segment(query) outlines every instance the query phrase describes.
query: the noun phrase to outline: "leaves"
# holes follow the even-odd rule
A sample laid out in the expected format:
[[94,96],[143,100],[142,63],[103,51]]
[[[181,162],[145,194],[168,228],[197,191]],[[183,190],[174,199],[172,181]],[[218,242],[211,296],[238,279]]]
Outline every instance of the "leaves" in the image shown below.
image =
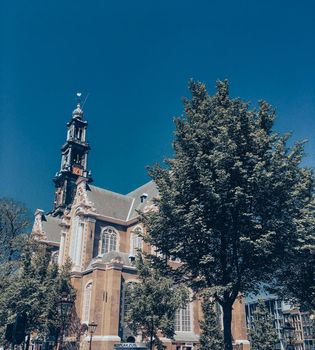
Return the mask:
[[126,305],[125,322],[134,334],[142,334],[142,337],[149,340],[151,348],[153,345],[153,340],[158,349],[164,349],[159,339],[160,332],[168,338],[172,338],[175,332],[175,311],[186,303],[188,298],[188,293],[185,288],[177,286],[175,287],[171,279],[162,276],[157,269],[154,268],[140,256],[137,263],[139,278],[139,283],[127,284],[126,293]]
[[213,299],[208,297],[203,300],[202,307],[204,318],[200,323],[201,330],[200,341],[200,350],[222,350],[224,346],[223,339],[223,334],[219,324],[219,320],[218,316],[216,312],[216,307],[215,303]]
[[[303,211],[312,200],[314,182],[312,172],[300,165],[304,154],[303,141],[290,146],[288,142],[290,134],[281,135],[273,131],[275,116],[275,110],[266,102],[260,101],[257,109],[251,109],[248,103],[238,98],[230,99],[228,81],[218,82],[216,95],[209,96],[203,83],[193,81],[189,84],[192,97],[184,100],[184,117],[174,119],[176,128],[173,142],[174,158],[166,160],[166,169],[158,165],[149,169],[149,173],[159,189],[159,197],[154,201],[159,211],[142,214],[141,218],[149,233],[145,240],[156,248],[161,255],[180,259],[181,265],[173,271],[161,263],[167,273],[178,281],[186,281],[197,292],[206,288],[216,291],[214,295],[219,304],[232,304],[238,294],[258,290],[261,282],[270,283],[274,280],[275,272],[285,269],[291,255],[296,255],[296,249],[301,246],[301,235],[305,237],[305,232],[301,232],[301,227],[313,225]],[[150,258],[157,263],[157,257]]]
[[259,300],[256,309],[253,313],[253,319],[251,322],[250,334],[251,346],[253,350],[273,350],[275,345],[278,341],[278,335],[276,330],[273,325],[273,317],[271,316],[266,308],[263,300]]

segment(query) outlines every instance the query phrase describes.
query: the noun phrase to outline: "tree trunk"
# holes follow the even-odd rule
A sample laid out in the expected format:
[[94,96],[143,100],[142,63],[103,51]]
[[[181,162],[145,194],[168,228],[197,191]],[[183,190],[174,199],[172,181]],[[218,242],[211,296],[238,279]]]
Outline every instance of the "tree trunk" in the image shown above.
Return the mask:
[[226,303],[222,303],[223,315],[223,320],[224,346],[224,350],[231,350],[233,349],[232,342],[232,334],[231,330],[232,316],[232,304],[228,302]]

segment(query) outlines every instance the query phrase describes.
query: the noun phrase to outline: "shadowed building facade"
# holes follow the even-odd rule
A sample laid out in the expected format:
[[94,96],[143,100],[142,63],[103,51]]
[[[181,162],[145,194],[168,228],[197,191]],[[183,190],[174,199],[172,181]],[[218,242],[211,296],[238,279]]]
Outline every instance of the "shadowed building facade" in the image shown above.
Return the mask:
[[[132,336],[139,340],[136,334],[132,334],[124,325],[124,298],[126,284],[137,281],[137,272],[133,261],[138,249],[147,252],[153,252],[151,247],[142,241],[141,234],[145,233],[145,228],[140,224],[137,212],[154,210],[153,199],[158,193],[155,183],[151,181],[125,195],[112,192],[92,185],[91,174],[88,170],[88,153],[90,148],[86,140],[87,123],[83,118],[83,112],[79,102],[67,127],[67,139],[61,150],[61,168],[54,178],[56,190],[53,210],[46,214],[41,210],[36,210],[33,231],[33,235],[47,244],[52,253],[52,259],[62,265],[69,257],[72,262],[72,282],[77,292],[76,311],[81,323],[88,323],[93,321],[98,324],[93,340],[93,350],[112,350],[115,344]],[[200,332],[199,321],[202,317],[200,301],[196,300],[176,313],[176,334],[173,340],[161,338],[168,350],[192,350],[198,346]],[[247,339],[244,306],[240,298],[234,305],[232,330],[235,344],[243,344],[244,350],[249,348]],[[82,337],[80,347],[87,350],[89,337]]]

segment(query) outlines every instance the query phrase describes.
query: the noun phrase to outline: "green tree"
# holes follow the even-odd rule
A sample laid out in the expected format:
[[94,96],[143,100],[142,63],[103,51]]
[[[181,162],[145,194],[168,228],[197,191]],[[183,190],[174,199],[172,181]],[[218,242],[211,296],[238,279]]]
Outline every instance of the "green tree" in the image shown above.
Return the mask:
[[276,267],[285,265],[288,253],[299,243],[298,238],[297,219],[305,220],[302,210],[310,201],[313,195],[313,176],[311,171],[301,167],[300,163],[303,156],[303,142],[298,142],[292,146],[288,145],[289,134],[283,135],[273,132],[275,113],[274,109],[264,101],[259,102],[258,108],[251,110],[248,104],[239,98],[233,99],[229,98],[228,82],[217,82],[217,93],[213,96],[209,96],[204,85],[198,82],[190,82],[191,99],[184,100],[184,117],[175,119],[174,158],[166,160],[167,168],[157,165],[149,169],[149,174],[155,182],[159,191],[159,196],[155,202],[158,210],[142,214],[142,220],[150,233],[146,240],[162,254],[180,259],[182,263],[180,267],[172,270],[169,265],[157,257],[152,257],[158,266],[173,275],[175,279],[188,281],[193,290],[207,290],[223,308],[224,344],[225,350],[232,350],[232,336],[231,332],[232,306],[239,293],[246,293],[257,289],[262,281],[269,283]]
[[[27,241],[27,230],[29,226],[29,212],[25,207],[25,206],[11,199],[1,198],[0,201],[0,243],[1,247],[0,254],[0,343],[5,343],[5,334],[7,327],[7,322],[9,315],[7,305],[7,300],[6,296],[10,294],[10,287],[14,284],[16,277],[19,273],[19,269],[22,263],[21,258],[22,252]],[[19,323],[23,322],[23,316],[19,315]],[[11,329],[14,330],[12,325]]]
[[126,287],[126,304],[125,321],[129,328],[136,334],[141,333],[143,338],[149,340],[150,350],[155,346],[159,349],[163,349],[163,345],[159,338],[160,331],[165,337],[172,338],[175,332],[175,314],[176,310],[184,306],[187,302],[188,294],[186,289],[179,286],[175,287],[170,279],[162,276],[157,269],[152,268],[149,264],[140,257],[137,264],[139,279],[139,283],[134,283]]
[[50,263],[50,254],[47,250],[46,246],[30,238],[25,246],[21,255],[20,266],[15,272],[9,284],[4,288],[0,298],[0,315],[4,309],[2,321],[3,323],[1,340],[2,338],[2,343],[9,343],[13,346],[20,343],[27,336],[27,341],[26,348],[28,348],[31,333],[34,332],[42,338],[52,337],[57,341],[60,330],[60,316],[58,312],[58,303],[63,292],[74,294],[70,281],[69,271],[70,269],[69,263],[64,266],[59,273],[57,265]]
[[218,320],[218,316],[216,312],[215,303],[211,298],[205,298],[202,304],[203,319],[200,323],[201,330],[200,341],[200,350],[222,350],[224,346],[223,337],[223,333],[220,327]]
[[274,289],[272,290],[285,299],[290,299],[293,304],[300,304],[301,307],[313,313],[315,312],[315,229],[315,199],[303,208],[301,217],[297,221],[298,234],[299,244],[295,246],[292,250],[288,252],[289,258],[287,264],[285,264],[283,268],[277,270],[277,274],[276,284],[273,285]]
[[254,350],[270,350],[274,349],[277,342],[279,341],[277,332],[273,324],[273,317],[268,311],[263,300],[259,300],[256,309],[253,313],[253,319],[251,323],[250,333],[251,347]]
[[17,260],[25,242],[26,232],[30,222],[29,219],[30,217],[29,212],[24,205],[11,199],[5,198],[0,198],[0,245],[1,243],[0,258],[1,268],[0,270],[1,276],[8,275],[13,271],[10,264]]

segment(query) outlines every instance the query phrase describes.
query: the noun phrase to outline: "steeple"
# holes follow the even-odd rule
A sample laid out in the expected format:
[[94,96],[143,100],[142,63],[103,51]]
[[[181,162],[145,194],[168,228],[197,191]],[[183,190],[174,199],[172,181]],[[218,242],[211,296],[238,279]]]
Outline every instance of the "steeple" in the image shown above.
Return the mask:
[[90,147],[86,140],[86,132],[88,124],[83,118],[84,113],[81,107],[81,93],[77,93],[77,106],[72,113],[72,118],[67,124],[67,137],[65,142],[61,149],[61,164],[59,172],[58,171],[53,179],[55,186],[55,196],[54,207],[52,214],[55,216],[61,215],[66,207],[71,205],[74,198],[76,187],[76,182],[79,177],[85,177],[90,182],[92,181],[91,172],[87,170],[88,154]]

